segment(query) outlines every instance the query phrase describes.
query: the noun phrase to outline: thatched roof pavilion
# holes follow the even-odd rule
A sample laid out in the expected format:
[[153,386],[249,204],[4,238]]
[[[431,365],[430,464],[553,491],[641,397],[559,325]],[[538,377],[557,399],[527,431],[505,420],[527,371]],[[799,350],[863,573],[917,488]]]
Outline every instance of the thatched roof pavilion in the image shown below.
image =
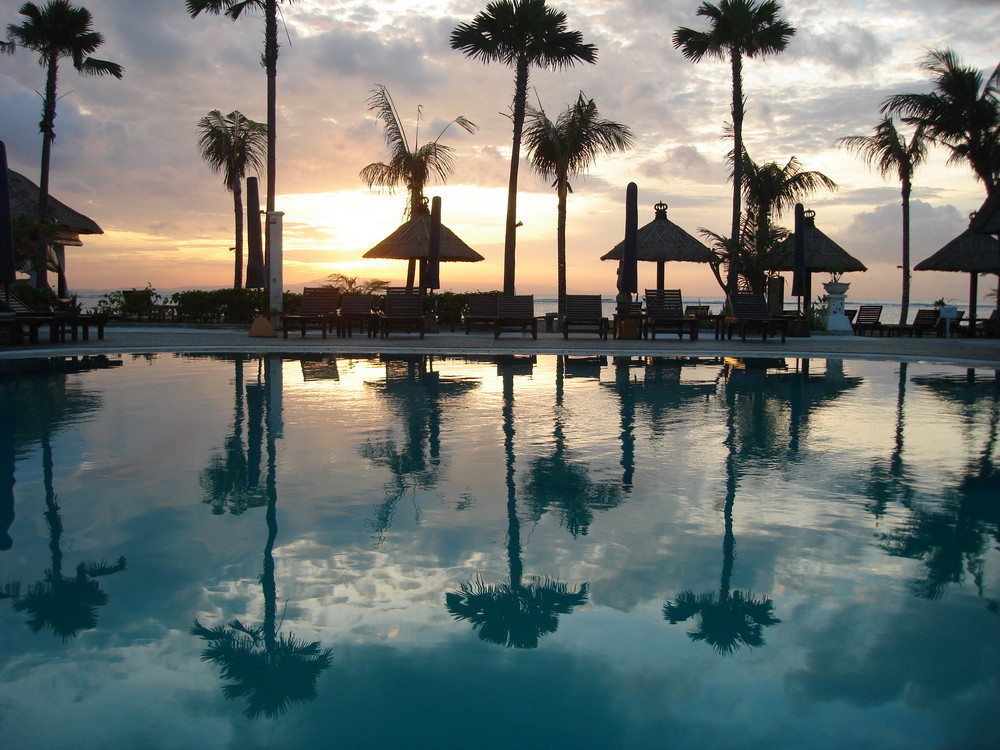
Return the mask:
[[[58,276],[58,297],[66,297],[68,293],[66,274],[65,246],[82,247],[80,235],[103,234],[101,227],[92,219],[74,210],[50,195],[48,201],[49,218],[53,221],[52,248],[59,271]],[[33,182],[16,171],[8,169],[10,188],[11,215],[39,218],[38,209],[40,190]]]
[[976,231],[988,234],[1000,235],[1000,189],[988,197],[982,206],[974,215],[970,223],[970,227]]
[[978,275],[982,273],[994,273],[1000,275],[1000,241],[988,234],[969,228],[932,255],[914,266],[914,270],[927,271],[966,272],[970,274],[969,320],[974,321],[976,317],[976,302],[978,294]]
[[[657,288],[663,288],[665,263],[671,261],[706,263],[711,264],[719,262],[719,258],[705,245],[682,228],[667,218],[667,203],[660,202],[654,205],[654,219],[637,231],[637,261],[657,262]],[[601,260],[621,260],[624,252],[624,241],[619,243],[607,253],[601,256]]]

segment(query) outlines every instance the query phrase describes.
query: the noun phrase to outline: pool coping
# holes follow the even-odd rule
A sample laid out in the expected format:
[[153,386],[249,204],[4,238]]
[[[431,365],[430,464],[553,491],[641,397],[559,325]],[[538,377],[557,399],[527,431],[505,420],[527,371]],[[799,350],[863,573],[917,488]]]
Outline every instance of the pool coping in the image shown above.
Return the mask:
[[496,341],[490,332],[434,332],[421,340],[418,334],[392,334],[387,340],[360,335],[349,338],[323,337],[315,330],[306,336],[248,337],[247,327],[107,326],[104,339],[11,346],[0,349],[0,359],[163,352],[278,353],[293,355],[386,354],[495,355],[520,354],[635,357],[650,356],[677,357],[706,356],[872,359],[912,362],[928,361],[954,365],[1000,369],[1000,339],[883,338],[822,334],[801,338],[757,340],[721,340],[706,337],[693,342],[666,335],[654,340],[617,339],[601,340],[594,336],[575,336],[564,340],[561,333],[540,332],[536,341],[528,335],[505,335]]

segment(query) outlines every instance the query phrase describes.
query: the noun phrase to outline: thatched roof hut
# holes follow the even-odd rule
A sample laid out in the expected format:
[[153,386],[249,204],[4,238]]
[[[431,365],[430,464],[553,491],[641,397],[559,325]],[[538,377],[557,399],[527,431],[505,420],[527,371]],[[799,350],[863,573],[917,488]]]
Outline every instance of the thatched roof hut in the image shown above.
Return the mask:
[[[103,234],[101,227],[92,219],[70,208],[50,195],[48,202],[48,211],[54,222],[55,233],[54,243],[65,246],[82,246],[79,235]],[[40,188],[30,180],[14,170],[8,170],[10,185],[11,216],[23,215],[37,219]]]
[[[363,255],[364,259],[426,260],[429,256],[431,225],[431,215],[421,214],[400,226],[392,233]],[[485,258],[472,249],[446,226],[440,225],[440,261],[445,262],[477,262]]]
[[988,197],[982,206],[974,215],[970,223],[970,227],[975,230],[987,234],[996,234],[1000,235],[1000,189]]
[[[672,261],[706,263],[711,264],[720,262],[718,257],[705,245],[682,228],[667,218],[667,204],[661,202],[654,205],[654,219],[637,231],[637,261],[657,262],[657,288],[664,288],[664,263]],[[624,240],[602,256],[600,260],[621,260],[624,253]]]
[[[844,249],[815,226],[815,211],[805,211],[804,246],[807,272],[829,271],[833,269],[844,272],[852,272],[867,271],[867,267],[860,261],[852,256]],[[776,248],[774,260],[771,269],[777,271],[794,271],[794,233],[783,240]]]
[[966,272],[970,274],[969,320],[975,321],[978,292],[978,275],[982,273],[994,273],[1000,275],[1000,241],[988,234],[969,228],[932,255],[914,266],[914,270],[925,271]]

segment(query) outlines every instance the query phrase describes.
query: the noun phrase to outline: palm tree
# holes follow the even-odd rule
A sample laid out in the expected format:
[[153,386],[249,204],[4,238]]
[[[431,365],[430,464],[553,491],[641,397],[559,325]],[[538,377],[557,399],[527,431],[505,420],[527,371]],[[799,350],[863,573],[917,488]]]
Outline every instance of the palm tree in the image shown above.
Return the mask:
[[[410,220],[421,214],[429,214],[424,189],[435,176],[444,184],[454,170],[454,152],[452,148],[440,143],[440,139],[452,124],[456,124],[473,135],[479,127],[463,116],[459,116],[447,123],[434,140],[414,149],[408,139],[394,103],[386,87],[379,85],[369,93],[368,108],[383,125],[385,140],[390,152],[389,162],[374,162],[361,169],[360,176],[370,190],[376,187],[392,192],[399,186],[405,187],[408,193],[405,215]],[[409,261],[407,287],[412,287],[416,264],[415,258]],[[419,136],[419,126],[422,110],[418,105],[417,124],[414,134],[414,146]]]
[[[707,57],[730,60],[732,80],[733,156],[743,154],[743,125],[745,104],[742,80],[743,57],[755,58],[782,52],[796,29],[778,17],[780,5],[773,0],[722,0],[718,5],[706,2],[701,4],[696,13],[709,19],[710,30],[706,32],[683,27],[677,29],[673,35],[673,46],[679,49],[686,58],[696,63]],[[731,236],[735,249],[740,247],[743,161],[733,158],[733,186]],[[737,291],[740,255],[738,248],[728,263],[727,292],[731,294]]]
[[778,218],[797,203],[823,189],[836,190],[837,184],[821,172],[804,170],[795,155],[783,166],[774,161],[757,165],[744,149],[743,156],[743,191],[746,202],[746,209],[741,236],[741,252],[740,275],[752,291],[762,291],[768,271],[772,266],[770,262],[772,250],[789,235],[787,230],[774,224],[773,220]]
[[342,273],[329,274],[327,278],[330,283],[326,285],[340,290],[342,294],[371,294],[379,292],[384,292],[389,286],[389,282],[381,279],[361,279],[357,276],[353,277],[348,276]]
[[[85,8],[73,6],[68,0],[51,0],[42,8],[28,1],[19,8],[19,13],[27,19],[20,25],[9,24],[7,28],[9,41],[0,45],[0,50],[10,54],[19,46],[39,53],[39,64],[46,69],[46,81],[40,130],[43,135],[39,189],[38,217],[45,222],[48,215],[49,187],[49,171],[52,142],[55,138],[54,121],[56,116],[57,90],[59,61],[63,58],[71,58],[74,68],[83,75],[100,76],[111,75],[118,79],[122,78],[125,69],[117,63],[96,59],[88,56],[104,43],[103,35],[93,30],[91,13]],[[36,270],[36,287],[47,288],[47,247],[40,247]]]
[[908,141],[897,129],[892,117],[886,117],[874,127],[873,135],[856,135],[839,138],[836,143],[859,155],[870,168],[875,168],[884,178],[894,173],[901,183],[902,211],[902,288],[900,324],[907,322],[910,291],[910,197],[912,190],[912,178],[916,168],[927,158],[927,143],[924,124],[917,125]]
[[597,58],[596,46],[583,42],[581,32],[566,30],[566,14],[547,6],[545,0],[494,0],[469,23],[459,24],[451,33],[451,48],[460,50],[467,56],[485,63],[500,62],[515,70],[514,93],[511,111],[513,134],[505,232],[503,293],[511,295],[515,292],[516,201],[521,140],[526,113],[529,72],[532,66],[559,70],[581,61],[593,64]]
[[[262,64],[266,71],[267,83],[267,179],[266,209],[269,213],[275,210],[276,180],[276,84],[278,52],[279,48],[277,28],[278,0],[186,0],[186,8],[193,19],[203,12],[217,15],[224,14],[234,21],[240,18],[243,14],[255,9],[263,11],[265,18],[265,43]],[[287,0],[290,4],[294,0]]]
[[233,194],[235,217],[235,261],[234,288],[239,289],[243,283],[243,216],[242,183],[249,170],[259,174],[265,162],[267,129],[266,125],[249,119],[236,109],[223,117],[219,109],[214,109],[198,121],[200,155],[216,173],[222,173],[226,188]]
[[948,149],[951,163],[968,162],[977,178],[985,185],[988,194],[993,194],[1000,186],[1000,64],[984,82],[981,71],[961,65],[956,54],[950,49],[930,51],[921,63],[921,68],[933,74],[935,90],[925,94],[901,94],[888,97],[881,106],[881,113],[899,116],[904,123],[923,127],[926,137]]
[[572,192],[570,177],[582,174],[593,164],[599,154],[627,150],[635,143],[631,131],[626,125],[608,120],[600,119],[597,107],[593,99],[587,99],[581,91],[575,103],[567,106],[553,123],[542,110],[529,110],[529,122],[523,136],[531,165],[541,177],[552,178],[558,196],[557,217],[557,255],[559,308],[562,312],[567,291],[566,268],[566,203],[568,193]]

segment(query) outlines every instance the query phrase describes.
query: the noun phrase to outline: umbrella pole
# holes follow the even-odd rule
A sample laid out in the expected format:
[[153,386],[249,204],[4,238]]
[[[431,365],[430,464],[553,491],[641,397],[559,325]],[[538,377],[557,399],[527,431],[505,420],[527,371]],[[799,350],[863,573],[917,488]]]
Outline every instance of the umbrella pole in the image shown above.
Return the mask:
[[665,261],[657,261],[657,289],[662,291],[665,287]]
[[969,314],[969,330],[974,332],[976,323],[976,306],[978,290],[978,272],[970,272],[970,291]]

